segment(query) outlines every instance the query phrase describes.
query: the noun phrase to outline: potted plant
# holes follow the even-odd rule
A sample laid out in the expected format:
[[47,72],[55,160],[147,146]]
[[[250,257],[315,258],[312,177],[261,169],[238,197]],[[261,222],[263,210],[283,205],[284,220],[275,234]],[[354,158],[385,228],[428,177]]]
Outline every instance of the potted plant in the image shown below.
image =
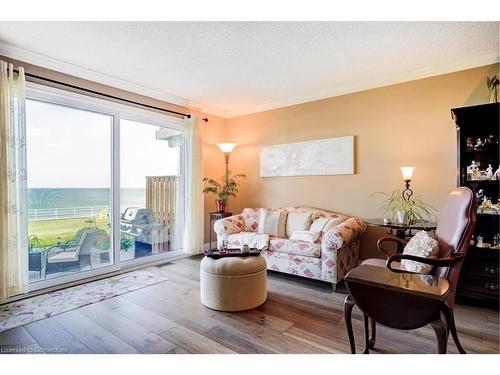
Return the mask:
[[377,194],[383,195],[385,198],[382,205],[379,210],[379,212],[383,217],[388,218],[399,224],[412,224],[433,221],[436,217],[436,212],[435,208],[418,198],[414,199],[405,199],[399,191],[395,190],[391,194],[380,192],[373,193],[372,195]]
[[43,266],[43,259],[44,253],[47,247],[46,243],[36,235],[33,234],[28,237],[28,269],[31,271],[41,271]]
[[211,193],[216,195],[216,206],[217,212],[225,212],[227,204],[229,197],[236,197],[236,195],[239,191],[239,185],[240,187],[239,179],[247,177],[243,174],[238,174],[232,175],[230,171],[227,171],[224,177],[222,177],[220,182],[212,178],[204,178],[203,181],[207,185],[204,189],[202,193],[207,194]]

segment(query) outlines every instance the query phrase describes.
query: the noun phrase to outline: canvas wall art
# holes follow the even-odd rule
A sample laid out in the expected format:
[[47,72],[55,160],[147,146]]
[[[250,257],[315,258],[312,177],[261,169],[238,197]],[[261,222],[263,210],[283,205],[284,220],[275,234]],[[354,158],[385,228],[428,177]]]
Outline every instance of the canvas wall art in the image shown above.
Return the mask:
[[354,136],[346,136],[324,139],[284,144],[262,146],[260,152],[260,177],[291,176],[331,175],[346,174],[354,174]]

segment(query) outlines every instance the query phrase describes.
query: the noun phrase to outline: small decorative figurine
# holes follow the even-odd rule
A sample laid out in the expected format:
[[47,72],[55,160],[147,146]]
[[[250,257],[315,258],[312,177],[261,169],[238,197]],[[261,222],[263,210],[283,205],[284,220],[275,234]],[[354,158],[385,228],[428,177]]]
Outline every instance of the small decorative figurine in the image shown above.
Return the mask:
[[477,236],[477,241],[476,246],[479,247],[483,247],[483,237],[480,235]]
[[479,179],[480,175],[479,167],[477,163],[474,161],[473,160],[471,165],[467,167],[467,179],[470,180],[475,180]]
[[474,146],[473,142],[471,137],[468,137],[466,140],[466,147],[469,148],[473,148]]
[[493,135],[489,135],[489,136],[485,138],[484,142],[484,146],[489,146],[495,143],[496,143],[495,140],[495,136]]
[[478,202],[482,202],[482,201],[484,197],[484,191],[483,189],[479,189],[479,190],[476,195],[477,199]]
[[486,170],[486,178],[488,179],[492,179],[493,174],[493,170],[491,164],[488,164],[488,168]]
[[496,170],[491,179],[493,180],[497,180],[500,179],[500,165],[499,168]]
[[483,143],[481,139],[482,138],[478,138],[475,145],[474,144],[474,149],[476,149],[477,150],[482,148],[484,144]]

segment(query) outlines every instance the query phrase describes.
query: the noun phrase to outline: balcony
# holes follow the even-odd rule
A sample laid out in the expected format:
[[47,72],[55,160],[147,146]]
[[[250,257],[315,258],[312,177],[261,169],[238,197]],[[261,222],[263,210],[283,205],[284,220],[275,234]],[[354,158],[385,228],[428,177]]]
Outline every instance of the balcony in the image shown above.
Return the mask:
[[[109,206],[84,206],[32,209],[28,211],[29,257],[29,279],[31,283],[101,268],[114,264],[113,253],[111,246],[111,222]],[[120,262],[125,262],[140,258],[166,253],[180,247],[176,242],[179,236],[176,224],[180,211],[178,202],[179,186],[179,176],[146,176],[146,189],[136,189],[132,192],[125,189],[121,190],[120,227]],[[110,191],[100,193],[110,195]],[[130,198],[133,192],[135,199]]]

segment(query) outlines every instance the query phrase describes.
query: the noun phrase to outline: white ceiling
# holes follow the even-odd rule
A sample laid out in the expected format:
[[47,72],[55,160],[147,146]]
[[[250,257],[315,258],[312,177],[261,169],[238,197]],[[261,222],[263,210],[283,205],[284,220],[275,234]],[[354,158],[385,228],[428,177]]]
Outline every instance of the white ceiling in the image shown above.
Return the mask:
[[224,117],[230,117],[425,77],[469,68],[499,61],[499,23],[493,22],[206,22],[0,22],[0,54],[106,84],[195,108]]

